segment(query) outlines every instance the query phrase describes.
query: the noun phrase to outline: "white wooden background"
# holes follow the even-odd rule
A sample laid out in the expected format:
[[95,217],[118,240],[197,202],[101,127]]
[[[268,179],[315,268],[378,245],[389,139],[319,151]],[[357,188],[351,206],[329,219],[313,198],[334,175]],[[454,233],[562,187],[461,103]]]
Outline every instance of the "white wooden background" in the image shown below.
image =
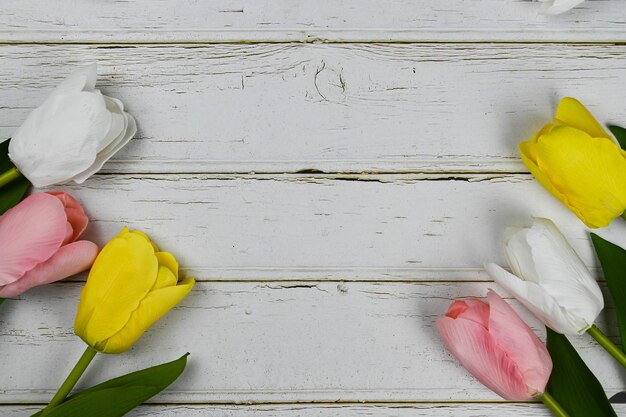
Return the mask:
[[[24,118],[75,65],[96,61],[100,64],[98,84],[106,94],[121,98],[140,123],[137,138],[83,186],[64,186],[83,203],[92,220],[88,236],[102,245],[124,225],[148,232],[163,248],[177,254],[185,270],[200,281],[191,295],[124,355],[97,358],[82,386],[191,352],[189,366],[181,380],[131,416],[305,417],[548,416],[541,404],[503,402],[466,373],[441,346],[433,325],[454,297],[484,296],[488,288],[498,288],[481,269],[486,261],[504,262],[498,239],[505,225],[528,223],[530,215],[552,216],[590,267],[598,271],[584,227],[531,179],[518,158],[516,145],[549,119],[560,96],[576,95],[604,120],[625,123],[623,89],[626,78],[626,13],[624,0],[593,0],[558,18],[540,15],[537,3],[523,0],[256,0],[18,1],[0,0],[0,136],[8,138]],[[48,400],[84,347],[71,330],[83,276],[30,292],[3,305],[0,320],[0,415],[14,417],[30,414]],[[573,341],[611,395],[626,386],[626,375],[585,335]],[[609,307],[599,323],[616,336]],[[525,318],[543,335],[537,321],[512,301]]]

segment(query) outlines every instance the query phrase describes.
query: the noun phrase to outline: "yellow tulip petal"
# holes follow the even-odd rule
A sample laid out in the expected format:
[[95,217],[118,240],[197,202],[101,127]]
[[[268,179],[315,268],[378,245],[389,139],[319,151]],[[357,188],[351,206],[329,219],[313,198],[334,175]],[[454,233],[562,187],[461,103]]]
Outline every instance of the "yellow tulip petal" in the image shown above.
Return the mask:
[[146,239],[152,246],[154,250],[154,252],[158,252],[159,250],[156,244],[144,233],[138,230],[133,230],[128,232],[140,236]]
[[523,158],[525,157],[531,161],[536,164],[537,155],[536,152],[536,145],[539,137],[550,131],[555,125],[551,123],[552,124],[547,124],[540,130],[535,133],[529,141],[519,143],[519,149],[522,154]]
[[531,173],[539,182],[543,187],[572,211],[580,218],[582,215],[577,208],[569,204],[569,202],[565,194],[558,190],[552,183],[549,177],[537,166],[536,159],[536,153],[537,145],[530,142],[522,142],[519,146],[521,158],[524,163]]
[[551,184],[552,188],[563,196],[563,202],[570,208],[590,227],[604,227],[626,210],[626,154],[610,139],[603,137],[592,137],[580,130],[567,126],[556,126],[548,133],[538,139],[536,151],[538,157],[536,163],[538,170],[544,175],[544,180],[537,177],[547,189],[551,189],[544,182]]
[[92,346],[118,332],[125,326],[133,312],[152,287],[156,279],[158,271],[158,261],[152,246],[149,241],[137,234],[122,230],[120,235],[109,242],[103,249],[94,262],[86,284],[81,294],[81,299],[75,322],[75,332],[87,343]]
[[178,280],[171,270],[165,266],[159,265],[159,269],[157,277],[150,291],[154,291],[161,288],[175,286]]
[[178,280],[178,263],[173,255],[167,252],[156,252],[156,256],[159,262],[159,272],[156,280],[151,290],[151,291],[168,286],[173,286],[177,284]]
[[555,125],[554,123],[550,123],[545,125],[541,129],[534,134],[530,141],[532,143],[536,143],[539,137],[551,131],[551,130]]
[[156,254],[159,264],[167,268],[172,271],[178,281],[178,272],[179,266],[177,261],[173,255],[167,252],[157,252]]
[[565,97],[560,102],[557,108],[555,119],[555,123],[570,126],[588,133],[590,136],[600,138],[611,138],[588,110],[576,99],[569,97]]
[[183,299],[190,291],[193,287],[195,283],[194,278],[189,278],[182,280],[178,285],[159,289],[150,293],[143,299],[126,324],[119,332],[109,338],[102,346],[98,346],[98,349],[105,353],[120,353],[125,351],[133,345],[149,327],[164,315]]

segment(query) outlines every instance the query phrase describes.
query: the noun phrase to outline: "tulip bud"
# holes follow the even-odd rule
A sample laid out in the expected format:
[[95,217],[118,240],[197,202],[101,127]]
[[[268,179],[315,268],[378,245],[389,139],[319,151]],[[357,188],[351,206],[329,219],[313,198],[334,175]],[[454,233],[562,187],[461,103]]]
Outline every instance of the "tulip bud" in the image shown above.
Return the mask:
[[129,349],[150,326],[164,315],[186,296],[195,284],[193,278],[187,278],[179,281],[177,260],[169,253],[160,251],[145,234],[125,228],[104,247],[94,263],[82,293],[75,323],[75,333],[97,351],[105,353],[120,353]]
[[89,268],[97,255],[98,249],[94,243],[87,241],[76,241],[88,225],[88,219],[80,205],[68,194],[58,191],[52,191],[47,193],[37,193],[30,196],[0,216],[0,298],[16,297],[32,287],[49,283],[77,274]]
[[505,239],[505,251],[509,265],[513,274],[494,264],[487,265],[487,270],[493,279],[515,297],[531,311],[547,326],[559,333],[570,335],[581,334],[590,328],[604,306],[602,293],[596,281],[582,261],[551,220],[536,218],[531,228],[510,229]]
[[78,69],[73,73],[52,92],[42,105],[31,112],[25,121],[15,132],[9,145],[9,157],[23,175],[36,187],[42,187],[70,182],[81,183],[96,172],[136,134],[136,124],[134,118],[125,112],[121,101],[104,95],[95,88],[97,72],[95,64]]
[[583,221],[588,226],[594,228],[606,226],[626,210],[626,154],[606,132],[583,105],[573,98],[564,98],[559,104],[553,123],[545,126],[528,141],[520,143],[520,151],[523,162],[539,182]]
[[541,395],[544,391],[552,370],[552,361],[545,346],[507,303],[494,292],[489,290],[487,304],[477,299],[458,300],[453,303],[444,317],[438,319],[436,323],[440,336],[446,346],[468,371],[482,383],[505,399],[515,401],[527,400]]

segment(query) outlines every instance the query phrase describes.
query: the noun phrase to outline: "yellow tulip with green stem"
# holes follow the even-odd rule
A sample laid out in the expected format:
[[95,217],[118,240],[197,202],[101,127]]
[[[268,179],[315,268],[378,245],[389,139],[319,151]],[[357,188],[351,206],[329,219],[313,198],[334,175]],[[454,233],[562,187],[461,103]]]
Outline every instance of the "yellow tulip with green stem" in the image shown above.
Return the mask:
[[64,401],[97,353],[121,353],[129,349],[151,325],[164,315],[184,298],[194,286],[194,278],[179,279],[177,260],[169,253],[160,251],[154,243],[143,233],[125,228],[103,248],[94,263],[82,293],[75,322],[75,332],[88,346],[79,361],[50,403],[41,415],[45,415]]

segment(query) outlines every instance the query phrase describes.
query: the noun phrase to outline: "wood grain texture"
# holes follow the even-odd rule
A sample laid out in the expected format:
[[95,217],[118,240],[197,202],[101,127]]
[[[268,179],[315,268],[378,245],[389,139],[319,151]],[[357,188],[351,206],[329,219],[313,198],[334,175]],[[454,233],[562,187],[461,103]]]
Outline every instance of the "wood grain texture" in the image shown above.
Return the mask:
[[180,0],[176,1],[154,0],[104,2],[88,1],[39,0],[24,2],[2,0],[0,6],[0,40],[7,42],[124,42],[128,43],[155,42],[276,42],[293,41],[303,42],[322,41],[331,42],[414,41],[583,41],[617,42],[626,40],[625,18],[622,1],[602,0],[589,1],[567,14],[558,17],[541,15],[538,3],[526,0],[509,1],[495,0],[397,0],[382,2],[371,0],[322,0],[314,2],[291,0],[218,0],[208,1]]
[[[533,417],[549,417],[553,415],[541,404],[481,404],[467,403],[461,404],[435,403],[433,404],[405,404],[329,405],[171,405],[167,406],[155,405],[143,406],[129,413],[126,417],[152,417],[156,416],[165,417],[183,416],[188,417],[346,417],[498,417],[506,416]],[[41,407],[31,406],[0,406],[0,411],[4,417],[22,417],[37,412]],[[626,405],[615,405],[614,407],[619,415],[626,413]]]
[[[192,353],[186,374],[170,389],[128,416],[307,417],[392,417],[549,416],[541,404],[504,402],[469,376],[441,346],[433,323],[455,297],[484,296],[488,288],[497,287],[481,269],[485,261],[504,263],[499,242],[504,226],[527,224],[531,215],[553,217],[593,273],[599,274],[587,235],[580,222],[532,180],[519,160],[516,145],[549,120],[559,98],[568,94],[582,99],[603,122],[623,123],[623,103],[616,89],[623,84],[626,55],[626,17],[621,0],[593,0],[558,18],[542,15],[536,2],[521,0],[321,0],[313,2],[290,0],[146,0],[126,1],[0,0],[0,138],[9,137],[19,124],[76,65],[96,61],[100,64],[99,88],[122,100],[139,121],[138,137],[84,185],[63,187],[82,202],[93,221],[86,236],[102,245],[125,225],[147,231],[162,248],[177,255],[185,272],[200,280],[188,299],[153,327],[128,354],[97,358],[81,386],[178,357],[186,351]],[[84,347],[71,328],[84,275],[69,281],[34,290],[0,307],[0,371],[0,416],[16,417],[34,412],[49,399]],[[611,395],[624,387],[624,373],[585,335],[573,341]],[[611,305],[598,321],[613,337],[617,336]],[[514,307],[544,336],[538,322],[513,302]]]
[[[200,403],[380,401],[490,401],[499,399],[459,366],[443,347],[434,328],[435,319],[446,311],[452,299],[470,296],[485,297],[488,288],[498,288],[492,283],[331,283],[317,282],[211,283],[203,282],[173,311],[151,328],[130,352],[120,355],[98,356],[83,380],[84,386],[130,371],[174,359],[186,352],[191,352],[188,368],[183,376],[153,401],[164,403]],[[72,332],[72,324],[82,283],[62,283],[34,290],[16,300],[5,301],[0,319],[3,353],[0,357],[0,369],[4,370],[2,403],[40,403],[47,401],[85,346]],[[588,335],[572,340],[610,395],[623,388],[622,370]],[[543,329],[531,315],[512,302],[526,320],[543,336]],[[602,315],[597,323],[613,328],[615,322],[607,323]],[[609,307],[605,313],[612,318],[614,311]]]
[[486,262],[504,263],[501,238],[506,226],[530,224],[531,216],[549,216],[558,224],[582,258],[592,269],[597,267],[588,236],[581,222],[528,175],[468,175],[464,176],[430,175],[329,176],[314,175],[109,175],[93,177],[84,184],[63,187],[83,204],[91,220],[86,238],[102,245],[114,236],[124,225],[147,232],[163,249],[173,251],[186,271],[203,280],[323,279],[340,280],[476,280],[489,279],[481,269]]
[[295,172],[303,169],[331,172],[526,172],[518,156],[517,145],[550,120],[559,99],[567,94],[580,98],[601,120],[624,124],[623,103],[614,90],[621,84],[626,63],[626,45],[491,45],[439,44],[386,45],[264,44],[260,45],[60,46],[0,46],[0,137],[9,137],[20,123],[76,65],[97,61],[100,65],[99,87],[106,93],[122,100],[139,121],[139,134],[105,168],[105,172]]

